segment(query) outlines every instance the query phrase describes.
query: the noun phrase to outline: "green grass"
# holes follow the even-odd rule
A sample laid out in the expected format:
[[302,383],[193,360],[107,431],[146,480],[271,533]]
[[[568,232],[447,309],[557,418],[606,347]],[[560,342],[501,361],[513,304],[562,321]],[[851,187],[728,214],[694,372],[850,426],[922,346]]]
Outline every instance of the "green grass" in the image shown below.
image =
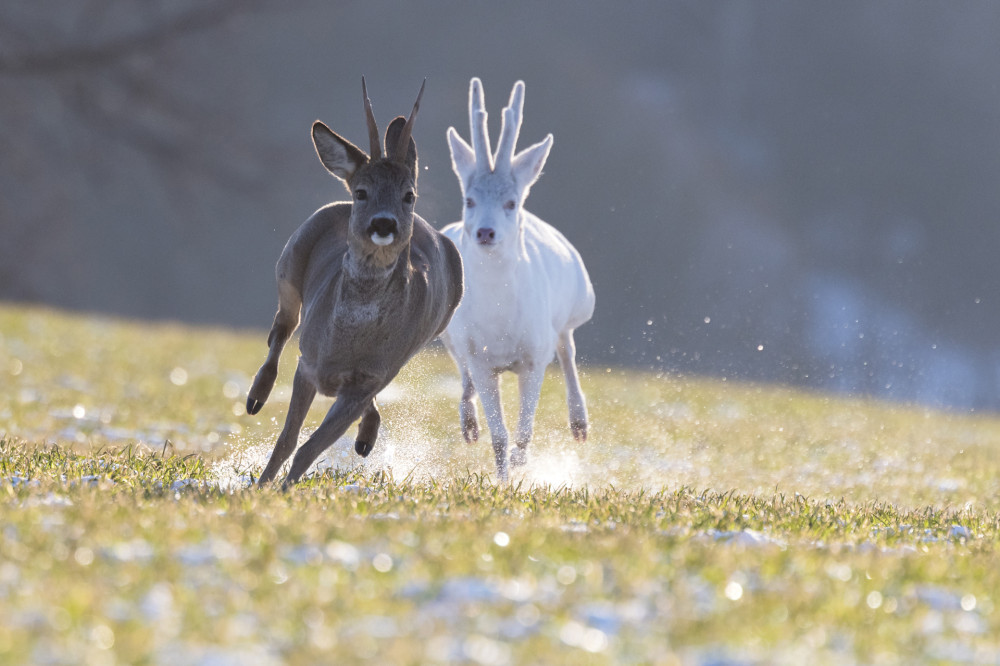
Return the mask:
[[[97,319],[0,306],[0,663],[99,664],[233,663],[726,664],[900,664],[997,663],[1000,659],[1000,454],[1000,420],[770,387],[589,366],[582,373],[593,425],[587,444],[576,444],[568,432],[562,382],[555,371],[545,384],[527,469],[508,486],[495,484],[489,444],[466,445],[457,430],[457,381],[449,358],[433,349],[418,356],[382,398],[383,433],[370,459],[360,460],[349,441],[337,442],[316,473],[286,493],[245,487],[264,465],[286,409],[295,345],[286,352],[275,394],[256,418],[242,412],[249,380],[266,353],[265,334]],[[319,400],[306,427],[314,427],[330,402]],[[508,421],[515,411],[514,382],[507,382]]]

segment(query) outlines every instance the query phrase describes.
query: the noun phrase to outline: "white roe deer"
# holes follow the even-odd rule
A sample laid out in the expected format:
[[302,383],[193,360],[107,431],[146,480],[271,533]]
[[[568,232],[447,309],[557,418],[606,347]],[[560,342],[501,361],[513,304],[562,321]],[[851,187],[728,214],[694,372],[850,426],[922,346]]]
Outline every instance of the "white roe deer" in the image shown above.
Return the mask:
[[570,428],[577,441],[587,439],[587,411],[576,368],[573,330],[591,318],[596,298],[580,254],[560,232],[522,207],[531,187],[539,177],[553,141],[553,136],[514,154],[522,119],[524,83],[515,82],[508,106],[503,110],[502,128],[496,155],[491,155],[481,81],[474,77],[470,84],[470,120],[472,145],[467,144],[452,126],[447,133],[453,168],[459,179],[464,197],[463,220],[441,230],[456,243],[463,258],[465,277],[465,295],[442,338],[461,372],[463,392],[460,404],[460,421],[465,440],[477,441],[479,431],[473,399],[478,391],[492,438],[498,477],[508,479],[508,434],[503,421],[498,376],[507,369],[519,375],[520,411],[510,465],[524,464],[546,367],[556,354],[565,375]]
[[354,421],[361,418],[354,450],[366,457],[374,446],[381,419],[374,399],[415,353],[444,330],[463,294],[461,258],[454,244],[414,213],[417,173],[417,152],[411,133],[423,91],[423,85],[408,119],[397,117],[386,129],[383,158],[378,131],[363,78],[363,93],[371,156],[316,121],[311,132],[319,159],[330,172],[346,184],[354,201],[332,203],[316,211],[289,239],[276,265],[279,300],[278,310],[268,338],[269,352],[248,393],[247,412],[258,414],[275,383],[280,352],[301,320],[300,354],[286,420],[269,461],[259,479],[260,486],[272,481],[295,448],[302,425],[317,392],[337,399],[320,425],[297,452],[283,486],[296,482],[323,451],[338,439]]

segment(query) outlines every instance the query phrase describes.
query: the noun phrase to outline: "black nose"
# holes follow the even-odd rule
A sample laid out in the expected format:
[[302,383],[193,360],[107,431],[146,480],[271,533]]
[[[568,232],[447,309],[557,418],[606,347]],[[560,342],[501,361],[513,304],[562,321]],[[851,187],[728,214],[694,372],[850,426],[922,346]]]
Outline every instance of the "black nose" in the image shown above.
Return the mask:
[[476,233],[476,238],[479,243],[488,242],[492,242],[495,238],[495,231],[491,228],[479,228]]
[[397,232],[397,224],[396,219],[384,217],[376,217],[378,218],[373,218],[370,224],[370,231],[376,233],[381,237],[386,237]]

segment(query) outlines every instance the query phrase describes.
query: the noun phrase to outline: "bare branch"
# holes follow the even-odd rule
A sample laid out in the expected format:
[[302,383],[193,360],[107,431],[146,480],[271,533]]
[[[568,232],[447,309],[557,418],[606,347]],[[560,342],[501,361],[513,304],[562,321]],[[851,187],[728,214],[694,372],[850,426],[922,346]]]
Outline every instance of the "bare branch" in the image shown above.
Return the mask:
[[[173,16],[166,16],[160,21],[152,21],[144,27],[99,43],[67,45],[48,50],[37,50],[18,53],[0,53],[0,75],[17,76],[43,76],[57,74],[62,72],[103,67],[119,62],[135,55],[154,51],[183,36],[214,28],[238,12],[257,8],[267,4],[267,0],[221,0],[211,4],[198,6]],[[17,26],[16,22],[0,18],[0,24],[5,34],[19,34],[23,40],[28,36],[23,28]]]

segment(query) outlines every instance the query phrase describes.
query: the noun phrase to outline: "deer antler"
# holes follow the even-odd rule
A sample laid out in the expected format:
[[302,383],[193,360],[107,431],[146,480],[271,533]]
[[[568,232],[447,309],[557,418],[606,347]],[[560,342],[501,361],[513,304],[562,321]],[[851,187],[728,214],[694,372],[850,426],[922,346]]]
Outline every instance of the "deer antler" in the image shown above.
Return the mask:
[[410,138],[415,120],[426,82],[426,77],[423,81],[414,105],[408,118],[399,136],[395,152],[389,152],[389,147],[385,146],[389,155],[395,155],[397,160],[404,163],[408,152]]
[[518,80],[514,85],[508,105],[503,111],[501,131],[495,161],[495,169],[503,171],[510,171],[512,158],[522,122],[523,114],[524,82]]
[[381,158],[381,145],[379,137],[379,131],[374,116],[370,100],[367,92],[365,79],[362,75],[362,86],[366,118],[370,144],[370,157],[373,161]]
[[487,127],[487,115],[485,108],[481,81],[477,78],[473,78],[470,83],[470,129],[474,153],[478,170],[482,172],[493,172],[493,163]]

